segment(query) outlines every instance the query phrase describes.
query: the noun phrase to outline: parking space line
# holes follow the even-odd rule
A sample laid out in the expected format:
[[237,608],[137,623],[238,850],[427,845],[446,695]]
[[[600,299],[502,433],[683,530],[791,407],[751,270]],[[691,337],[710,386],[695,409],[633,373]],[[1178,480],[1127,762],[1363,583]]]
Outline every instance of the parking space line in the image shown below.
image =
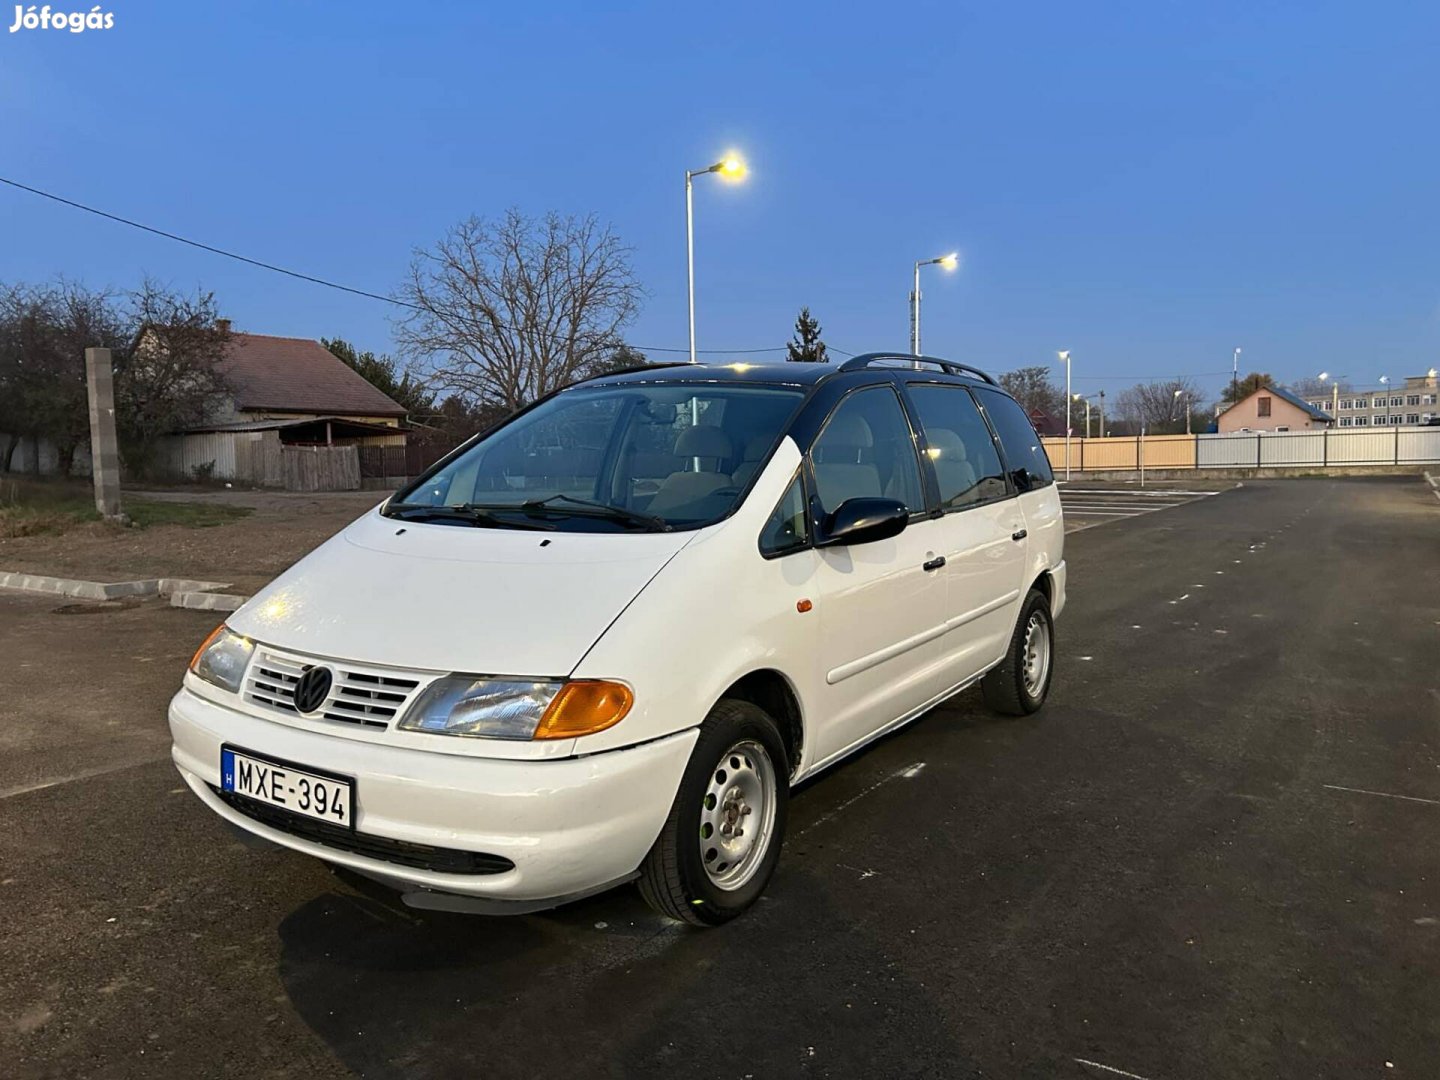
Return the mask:
[[0,799],[5,799],[111,773],[142,767],[166,760],[168,755],[161,756],[140,761],[124,763],[113,763],[84,770],[66,777],[8,788],[0,789]]
[[1100,1063],[1079,1058],[1073,1058],[1075,1062],[1087,1067],[1101,1070],[1109,1074],[1124,1077],[1130,1080],[1149,1080],[1140,1075]]
[[1321,787],[1332,790],[1369,795],[1373,796],[1440,806],[1440,800],[1427,798],[1348,787],[1330,784],[1326,784]]

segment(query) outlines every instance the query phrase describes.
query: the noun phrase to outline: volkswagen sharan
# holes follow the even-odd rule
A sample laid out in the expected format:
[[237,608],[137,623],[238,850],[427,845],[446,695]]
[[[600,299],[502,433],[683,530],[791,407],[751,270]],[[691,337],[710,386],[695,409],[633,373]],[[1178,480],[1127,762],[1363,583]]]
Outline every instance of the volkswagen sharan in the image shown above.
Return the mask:
[[580,382],[550,395],[464,445],[282,574],[231,616],[199,648],[169,709],[174,761],[195,795],[234,827],[389,885],[412,907],[494,913],[535,911],[632,881],[663,915],[705,926],[744,912],[766,887],[780,856],[791,787],[975,683],[998,712],[1029,715],[1045,702],[1055,662],[1053,623],[1067,597],[1061,504],[1045,452],[1025,411],[987,375],[963,364],[909,355],[868,354],[837,364],[655,365]]

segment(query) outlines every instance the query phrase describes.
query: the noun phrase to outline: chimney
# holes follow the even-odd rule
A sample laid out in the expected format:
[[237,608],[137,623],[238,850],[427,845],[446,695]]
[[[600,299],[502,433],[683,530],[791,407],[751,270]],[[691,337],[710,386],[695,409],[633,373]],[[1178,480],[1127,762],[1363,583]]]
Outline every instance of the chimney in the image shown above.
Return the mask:
[[231,320],[227,318],[217,318],[215,321],[216,328],[223,333],[229,333],[231,329]]

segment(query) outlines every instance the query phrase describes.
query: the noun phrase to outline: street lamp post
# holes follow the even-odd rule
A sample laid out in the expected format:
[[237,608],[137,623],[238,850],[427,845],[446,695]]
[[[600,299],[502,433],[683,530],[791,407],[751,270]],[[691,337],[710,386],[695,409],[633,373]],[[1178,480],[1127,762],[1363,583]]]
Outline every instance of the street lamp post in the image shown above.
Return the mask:
[[[1186,425],[1185,434],[1191,435],[1191,402],[1189,397],[1184,398],[1186,418]],[[1176,390],[1173,394],[1174,399],[1178,402],[1182,399],[1183,390]]]
[[689,327],[689,359],[692,364],[697,363],[695,320],[694,258],[693,237],[693,206],[692,177],[713,173],[718,174],[724,179],[739,180],[745,175],[746,167],[743,161],[731,153],[720,161],[704,169],[685,171],[687,251],[687,272]]
[[913,270],[913,287],[910,295],[911,319],[911,353],[918,356],[921,352],[920,314],[921,293],[920,288],[920,267],[931,265],[939,265],[948,270],[954,270],[958,265],[958,253],[953,252],[942,256],[915,262]]
[[1386,423],[1387,427],[1392,424],[1391,415],[1391,399],[1388,386],[1389,382],[1388,375],[1381,375],[1379,382],[1386,395]]
[[1317,379],[1323,383],[1329,381],[1332,386],[1332,408],[1331,421],[1332,425],[1338,425],[1338,384],[1341,379],[1348,378],[1348,376],[1332,376],[1327,372],[1320,372]]
[[1071,400],[1072,402],[1070,350],[1058,351],[1057,356],[1065,364],[1066,380],[1065,396],[1066,400],[1065,427],[1065,449],[1066,481],[1070,481],[1071,459]]

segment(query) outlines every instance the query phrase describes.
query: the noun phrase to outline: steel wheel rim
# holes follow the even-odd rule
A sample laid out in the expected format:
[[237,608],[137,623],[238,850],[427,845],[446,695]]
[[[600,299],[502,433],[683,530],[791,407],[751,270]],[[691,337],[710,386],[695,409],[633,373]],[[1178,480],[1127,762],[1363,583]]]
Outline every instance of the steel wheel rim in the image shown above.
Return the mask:
[[1022,676],[1026,691],[1033,698],[1038,698],[1043,691],[1049,673],[1051,653],[1047,623],[1042,614],[1037,611],[1032,613],[1027,623],[1024,641]]
[[701,862],[710,881],[722,890],[733,891],[742,887],[754,877],[768,851],[774,828],[776,808],[776,774],[770,755],[761,744],[753,740],[741,740],[720,756],[711,772],[701,807],[699,829]]

